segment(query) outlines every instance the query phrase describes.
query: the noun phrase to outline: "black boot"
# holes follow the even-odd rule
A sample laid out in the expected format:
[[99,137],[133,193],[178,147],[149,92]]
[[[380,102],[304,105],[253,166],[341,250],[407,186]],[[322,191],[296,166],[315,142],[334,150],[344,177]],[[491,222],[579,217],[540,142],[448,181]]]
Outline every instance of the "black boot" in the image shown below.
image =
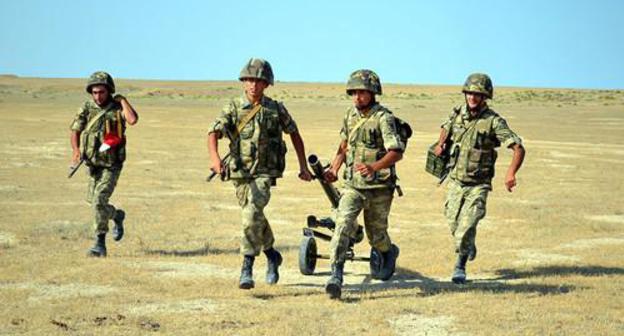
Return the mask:
[[454,268],[454,271],[452,277],[452,282],[456,284],[465,284],[466,282],[466,270],[465,272],[466,264],[468,259],[468,255],[466,255],[458,254],[458,258]]
[[123,222],[125,218],[125,213],[123,210],[119,209],[115,211],[115,215],[113,216],[114,226],[112,232],[114,241],[119,241],[123,238],[124,232]]
[[281,264],[283,260],[282,255],[276,250],[270,247],[270,249],[263,251],[267,258],[267,264],[266,283],[271,284],[276,284],[279,279],[279,274],[278,269]]
[[343,280],[344,263],[335,263],[331,265],[332,269],[332,273],[330,278],[327,283],[326,288],[326,292],[331,299],[340,299],[341,295],[341,291]]
[[107,252],[105,242],[105,238],[106,234],[104,232],[103,234],[99,234],[97,235],[95,245],[89,250],[87,255],[91,257],[105,257],[107,256]]
[[381,253],[384,261],[384,266],[382,270],[379,275],[379,278],[384,281],[390,280],[395,271],[396,265],[396,261],[399,255],[399,248],[393,243],[388,251]]
[[254,288],[254,284],[252,271],[255,258],[254,256],[249,256],[245,255],[244,258],[242,267],[241,272],[239,286],[240,289],[249,289]]

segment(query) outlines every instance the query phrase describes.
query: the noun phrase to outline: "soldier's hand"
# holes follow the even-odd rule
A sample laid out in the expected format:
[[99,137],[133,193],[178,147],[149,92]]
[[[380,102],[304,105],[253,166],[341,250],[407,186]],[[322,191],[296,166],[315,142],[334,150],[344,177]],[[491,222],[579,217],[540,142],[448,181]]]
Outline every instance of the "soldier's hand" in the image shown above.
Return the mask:
[[301,169],[298,176],[301,180],[306,181],[311,181],[313,178],[312,174],[306,166],[304,169]]
[[373,175],[375,171],[374,170],[370,165],[362,164],[363,163],[358,163],[354,165],[355,170],[360,173],[360,175],[364,176],[369,177]]
[[439,157],[440,156],[442,155],[445,149],[446,145],[444,142],[443,144],[439,145],[441,144],[436,145],[436,147],[434,149],[434,154]]
[[74,150],[72,154],[71,166],[74,166],[80,162],[81,156],[80,151]]
[[222,175],[225,169],[224,170],[224,166],[222,160],[218,159],[220,160],[217,160],[213,161],[212,167],[210,169],[214,172],[219,175]]
[[505,179],[505,185],[506,189],[510,192],[512,192],[514,187],[517,185],[516,180],[515,174],[508,174]]
[[332,169],[327,169],[323,174],[324,179],[328,182],[332,183],[338,180],[337,173],[337,172]]
[[120,103],[123,101],[121,100],[126,100],[126,99],[123,95],[119,94],[117,94],[114,96],[114,100]]

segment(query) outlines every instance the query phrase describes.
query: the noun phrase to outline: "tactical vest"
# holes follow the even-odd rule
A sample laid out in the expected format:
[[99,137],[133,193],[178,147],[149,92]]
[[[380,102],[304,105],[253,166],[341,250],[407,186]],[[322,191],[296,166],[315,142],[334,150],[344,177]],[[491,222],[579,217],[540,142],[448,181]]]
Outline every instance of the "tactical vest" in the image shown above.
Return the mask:
[[488,108],[481,112],[479,116],[474,119],[463,119],[462,114],[458,111],[455,112],[455,116],[451,126],[451,139],[452,143],[450,165],[453,167],[450,174],[450,177],[463,183],[473,184],[490,183],[495,174],[495,164],[497,157],[497,153],[495,149],[501,145],[495,135],[492,127],[494,120],[498,115],[497,113]]
[[[104,167],[108,168],[122,165],[126,158],[125,141],[125,130],[126,128],[125,121],[121,115],[121,106],[118,102],[113,102],[103,109],[92,103],[88,107],[87,127],[82,131],[81,136],[82,156],[85,160],[85,164],[96,167]],[[116,147],[103,152],[98,151],[104,140],[104,137],[107,132],[112,132],[117,133],[120,128],[121,134],[122,142]],[[92,123],[92,120],[98,116],[102,110],[105,110],[104,115]]]
[[[262,101],[263,106],[256,116],[245,125],[236,139],[230,143],[230,151],[232,158],[229,165],[230,173],[230,178],[249,178],[261,176],[281,178],[285,167],[285,155],[287,151],[286,145],[282,138],[282,128],[279,117],[279,109],[283,108],[278,102],[265,97]],[[237,105],[234,123],[238,124],[251,109],[244,110]]]
[[383,157],[387,152],[385,148],[380,125],[380,120],[383,115],[391,112],[378,104],[373,110],[369,111],[370,116],[366,117],[359,114],[354,107],[350,108],[347,112],[347,122],[348,149],[346,157],[346,168],[344,172],[345,183],[355,188],[367,189],[389,187],[394,187],[397,179],[394,165],[375,172],[369,177],[363,176],[354,169],[355,164],[360,163],[370,165]]

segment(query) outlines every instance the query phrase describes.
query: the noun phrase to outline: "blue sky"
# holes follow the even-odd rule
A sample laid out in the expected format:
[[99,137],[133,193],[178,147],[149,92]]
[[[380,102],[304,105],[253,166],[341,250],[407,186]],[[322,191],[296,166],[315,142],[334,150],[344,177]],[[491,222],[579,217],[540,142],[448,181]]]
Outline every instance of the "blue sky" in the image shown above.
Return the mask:
[[485,72],[491,74],[495,85],[535,87],[624,88],[624,1],[532,1],[342,1],[338,0],[294,1],[123,1],[111,0],[98,2],[76,1],[0,1],[0,72],[39,77],[85,77],[95,70],[107,70],[116,77],[153,79],[220,80],[235,79],[246,60],[252,56],[265,58],[272,63],[278,81],[343,82],[354,69],[367,68],[375,70],[384,82],[426,84],[461,84],[470,72]]

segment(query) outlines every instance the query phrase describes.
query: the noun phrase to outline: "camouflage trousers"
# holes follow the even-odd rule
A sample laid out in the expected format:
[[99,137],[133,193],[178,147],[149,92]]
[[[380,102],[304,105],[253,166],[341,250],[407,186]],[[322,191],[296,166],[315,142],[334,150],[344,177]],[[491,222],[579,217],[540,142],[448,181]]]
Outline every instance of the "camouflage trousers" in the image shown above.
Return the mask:
[[108,223],[113,217],[116,211],[115,207],[109,204],[109,200],[115,188],[122,169],[121,167],[106,168],[98,167],[89,167],[89,180],[86,201],[92,206],[94,213],[94,229],[97,234],[105,234],[109,231]]
[[389,251],[391,245],[391,241],[387,231],[388,227],[388,218],[393,198],[394,189],[385,188],[373,189],[356,189],[347,186],[341,192],[341,196],[336,215],[336,227],[330,243],[330,253],[331,263],[341,263],[345,261],[346,253],[348,251],[350,240],[355,238],[357,227],[357,218],[362,209],[364,213],[364,224],[366,235],[371,246],[376,248],[383,252]]
[[470,250],[475,248],[475,243],[477,227],[478,222],[486,215],[486,208],[487,196],[492,187],[488,184],[483,184],[464,186],[450,178],[448,185],[448,190],[445,205],[445,214],[454,242],[455,248],[455,252],[464,255],[469,254]]
[[268,221],[264,214],[263,210],[268,204],[270,197],[271,178],[267,177],[259,177],[252,179],[232,179],[236,191],[236,195],[242,210],[242,234],[240,246],[240,253],[244,255],[253,256],[258,256],[262,250],[266,250],[273,247],[274,237]]

